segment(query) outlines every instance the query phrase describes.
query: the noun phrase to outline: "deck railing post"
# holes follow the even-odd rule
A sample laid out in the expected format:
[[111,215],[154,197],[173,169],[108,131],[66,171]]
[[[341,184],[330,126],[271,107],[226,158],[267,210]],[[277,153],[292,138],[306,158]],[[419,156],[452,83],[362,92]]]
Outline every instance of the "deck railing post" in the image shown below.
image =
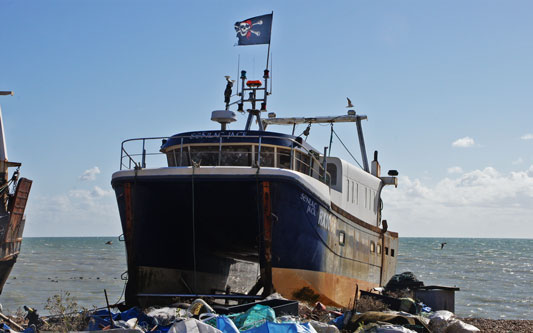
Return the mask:
[[182,159],[183,161],[182,155],[183,157],[183,137],[181,137],[180,150],[180,166],[183,166],[183,162]]
[[324,147],[323,163],[324,177],[324,183],[328,184],[327,183],[327,153],[328,147]]
[[261,154],[260,156],[261,151],[261,147],[262,139],[261,141],[262,137],[260,135],[259,137],[259,143],[257,157],[258,155],[257,161],[257,165],[259,168],[261,161]]
[[294,151],[294,143],[293,143],[291,148],[290,161],[290,170],[294,170],[294,160],[295,156]]
[[219,147],[218,162],[218,166],[222,165],[221,164],[221,155],[222,139],[222,134],[219,138]]
[[142,153],[142,164],[141,162],[142,168],[146,168],[146,160],[145,162],[146,157],[145,142],[145,140],[147,139],[143,138]]

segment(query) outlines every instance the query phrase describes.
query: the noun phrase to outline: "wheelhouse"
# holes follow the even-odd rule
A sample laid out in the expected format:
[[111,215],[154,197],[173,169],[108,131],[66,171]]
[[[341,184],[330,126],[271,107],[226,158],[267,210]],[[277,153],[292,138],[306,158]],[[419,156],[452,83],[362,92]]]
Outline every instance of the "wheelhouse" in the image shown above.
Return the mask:
[[168,167],[209,166],[246,167],[263,167],[289,169],[305,174],[329,184],[331,179],[329,174],[336,174],[336,168],[334,164],[326,166],[326,178],[324,173],[323,157],[312,147],[305,142],[302,138],[279,133],[260,131],[211,131],[207,132],[191,132],[174,135],[167,140],[163,140],[161,151],[166,154]]

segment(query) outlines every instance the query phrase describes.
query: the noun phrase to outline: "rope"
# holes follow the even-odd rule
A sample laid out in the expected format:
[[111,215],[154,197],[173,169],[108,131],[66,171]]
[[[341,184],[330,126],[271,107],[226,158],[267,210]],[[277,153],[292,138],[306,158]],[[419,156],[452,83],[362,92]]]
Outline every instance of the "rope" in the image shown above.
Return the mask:
[[122,298],[124,295],[127,284],[127,279],[124,283],[124,286],[121,294],[119,298],[114,304],[118,304],[122,299]]
[[346,146],[337,134],[332,127],[332,132],[334,133],[337,138],[341,143],[348,153],[361,168],[364,169],[361,165],[348,149]]
[[195,201],[194,182],[194,178],[196,165],[194,161],[191,160],[192,170],[191,184],[192,184],[192,230],[193,252],[193,273],[194,291],[197,292],[197,280],[196,255],[196,250],[195,227]]
[[[256,181],[256,200],[257,218],[260,234],[258,241],[259,241],[259,251],[261,252],[262,244],[262,240],[264,237],[264,231],[261,232],[262,229],[263,231],[261,213],[260,194],[260,190],[259,171],[259,167],[255,175]],[[261,259],[259,261],[259,278],[263,277],[262,276],[261,263]],[[261,258],[261,253],[260,252],[259,255]]]
[[13,174],[10,180],[8,180],[5,184],[0,187],[0,194],[1,194],[7,189],[9,189],[9,187],[12,183],[14,185],[13,190],[14,191],[15,189],[16,179],[18,176],[19,172],[19,168],[17,168],[15,172]]

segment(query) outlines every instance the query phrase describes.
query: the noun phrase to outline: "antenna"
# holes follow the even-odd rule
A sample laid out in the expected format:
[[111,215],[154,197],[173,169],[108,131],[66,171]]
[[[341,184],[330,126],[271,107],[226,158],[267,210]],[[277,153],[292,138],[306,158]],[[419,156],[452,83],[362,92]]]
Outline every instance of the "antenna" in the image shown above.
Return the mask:
[[[238,64],[237,73],[236,77],[238,78],[240,73],[240,53],[238,56]],[[236,95],[239,96],[239,86],[237,83],[237,90]]]

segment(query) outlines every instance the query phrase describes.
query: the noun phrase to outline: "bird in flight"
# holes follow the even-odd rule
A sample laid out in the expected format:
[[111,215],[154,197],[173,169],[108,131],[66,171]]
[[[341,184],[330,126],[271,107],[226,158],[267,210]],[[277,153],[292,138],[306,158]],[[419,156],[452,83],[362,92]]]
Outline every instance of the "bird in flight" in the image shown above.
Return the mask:
[[348,106],[347,104],[346,108],[352,108],[354,107],[350,99],[347,97]]

